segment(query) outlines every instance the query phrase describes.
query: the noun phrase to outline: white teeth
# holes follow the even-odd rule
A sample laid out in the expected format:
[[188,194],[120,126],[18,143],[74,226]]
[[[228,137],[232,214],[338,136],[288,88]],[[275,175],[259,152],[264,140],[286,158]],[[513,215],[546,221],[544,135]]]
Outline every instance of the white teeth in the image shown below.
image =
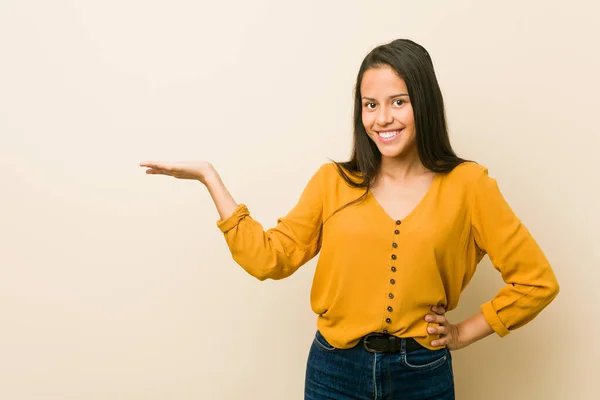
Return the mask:
[[400,132],[398,131],[392,131],[390,132],[381,132],[380,131],[379,136],[385,139],[389,139],[394,137]]

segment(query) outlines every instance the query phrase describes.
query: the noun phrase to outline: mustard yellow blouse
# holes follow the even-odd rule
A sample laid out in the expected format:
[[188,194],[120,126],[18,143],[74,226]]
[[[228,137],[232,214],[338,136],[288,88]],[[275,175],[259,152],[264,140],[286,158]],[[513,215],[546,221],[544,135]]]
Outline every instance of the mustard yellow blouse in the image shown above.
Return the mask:
[[435,349],[429,343],[440,335],[427,334],[428,323],[423,319],[432,306],[439,304],[450,310],[456,308],[461,293],[472,277],[480,261],[486,253],[506,284],[493,299],[481,306],[485,319],[500,337],[530,321],[555,298],[559,290],[555,275],[542,251],[527,229],[513,212],[503,197],[495,180],[489,177],[486,168],[468,161],[446,174],[437,174],[428,192],[413,211],[401,221],[392,220],[369,192],[364,200],[335,212],[341,207],[363,195],[364,189],[351,188],[339,175],[334,163],[326,163],[312,176],[295,207],[272,228],[265,231],[260,223],[251,217],[246,205],[240,203],[234,214],[216,223],[223,233],[234,260],[250,274],[260,280],[285,278],[291,275],[301,266],[320,253],[315,272],[311,294],[311,308],[318,316],[317,327],[332,345],[339,348],[353,347],[361,337],[371,332],[388,332],[399,337],[413,337],[425,347]]

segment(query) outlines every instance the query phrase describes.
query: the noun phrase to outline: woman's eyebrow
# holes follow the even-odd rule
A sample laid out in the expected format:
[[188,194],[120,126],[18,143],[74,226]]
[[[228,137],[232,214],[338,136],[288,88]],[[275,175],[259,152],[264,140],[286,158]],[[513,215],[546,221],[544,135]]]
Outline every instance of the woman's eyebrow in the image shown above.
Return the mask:
[[[399,94],[393,95],[388,97],[388,99],[399,97],[408,96],[408,94],[404,93]],[[364,96],[363,95],[362,99],[365,100],[375,101],[375,99]]]

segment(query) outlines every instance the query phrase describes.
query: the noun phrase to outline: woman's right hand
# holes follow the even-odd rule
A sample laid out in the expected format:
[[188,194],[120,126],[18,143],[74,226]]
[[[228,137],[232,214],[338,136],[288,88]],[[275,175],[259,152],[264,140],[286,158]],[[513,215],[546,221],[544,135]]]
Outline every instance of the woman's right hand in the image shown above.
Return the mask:
[[236,202],[226,188],[219,175],[211,163],[204,161],[172,162],[166,162],[144,161],[139,166],[148,168],[146,174],[168,175],[180,179],[198,180],[205,185],[217,208],[221,219],[224,220],[230,217],[238,207]]
[[139,164],[141,165],[139,166],[148,168],[145,174],[155,174],[172,176],[179,179],[186,179],[197,180],[206,185],[208,179],[212,178],[217,173],[211,163],[204,161],[172,162],[166,162],[146,161]]

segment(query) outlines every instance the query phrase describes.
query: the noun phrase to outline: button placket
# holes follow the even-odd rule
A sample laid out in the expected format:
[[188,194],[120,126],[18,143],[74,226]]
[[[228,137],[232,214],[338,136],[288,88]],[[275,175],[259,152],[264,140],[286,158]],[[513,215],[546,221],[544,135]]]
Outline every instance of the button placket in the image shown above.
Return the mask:
[[[400,219],[395,221],[396,229],[394,229],[394,236],[398,236],[400,232],[398,227],[401,223]],[[392,264],[396,264],[394,263],[397,259],[397,255],[393,252],[391,256]],[[398,248],[397,242],[395,237],[392,244],[393,251]],[[387,305],[386,311],[391,314],[393,312],[393,308],[391,305]],[[385,323],[389,325],[392,321],[390,314],[385,319]],[[397,271],[397,267],[395,265],[391,265],[391,271],[393,275]],[[392,301],[395,297],[391,290],[388,294],[388,298]],[[394,277],[390,277],[390,285],[395,285],[396,281]],[[383,329],[383,333],[387,333],[389,329]]]

